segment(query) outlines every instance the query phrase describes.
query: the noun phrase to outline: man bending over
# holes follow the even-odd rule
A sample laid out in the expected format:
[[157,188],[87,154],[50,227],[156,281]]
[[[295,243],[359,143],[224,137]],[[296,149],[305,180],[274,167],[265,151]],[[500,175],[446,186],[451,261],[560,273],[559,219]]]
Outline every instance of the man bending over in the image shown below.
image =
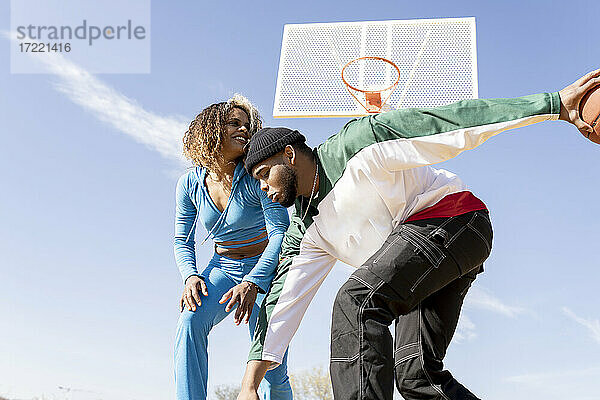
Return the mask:
[[[443,359],[456,327],[464,297],[492,249],[492,229],[487,208],[455,174],[430,167],[479,145],[498,133],[542,121],[562,119],[575,125],[585,137],[600,144],[600,137],[579,117],[579,103],[585,92],[600,84],[598,69],[557,93],[546,93],[511,99],[467,100],[439,108],[397,110],[352,120],[339,132],[313,150],[306,146],[304,137],[297,131],[284,128],[264,128],[253,136],[247,153],[246,166],[272,200],[287,206],[295,205],[295,213],[284,239],[277,274],[262,309],[239,400],[257,399],[256,388],[267,370],[281,362],[287,347],[315,293],[337,260],[358,268],[339,290],[333,306],[330,369],[335,400],[373,399],[392,400],[394,376],[399,392],[407,399],[478,399],[443,368]],[[388,326],[396,322],[396,339],[392,339]]]

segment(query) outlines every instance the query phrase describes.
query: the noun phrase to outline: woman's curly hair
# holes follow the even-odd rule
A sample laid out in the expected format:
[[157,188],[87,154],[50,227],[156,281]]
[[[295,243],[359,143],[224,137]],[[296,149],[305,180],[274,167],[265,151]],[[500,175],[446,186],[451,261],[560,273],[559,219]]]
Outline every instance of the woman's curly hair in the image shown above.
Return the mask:
[[256,107],[245,97],[239,94],[236,94],[226,102],[212,104],[202,110],[191,123],[183,138],[183,153],[186,158],[190,159],[195,166],[201,166],[211,171],[218,172],[218,165],[222,163],[222,145],[223,135],[228,116],[232,109],[237,108],[242,110],[247,114],[250,126],[249,131],[250,135],[256,133],[262,126],[262,119]]

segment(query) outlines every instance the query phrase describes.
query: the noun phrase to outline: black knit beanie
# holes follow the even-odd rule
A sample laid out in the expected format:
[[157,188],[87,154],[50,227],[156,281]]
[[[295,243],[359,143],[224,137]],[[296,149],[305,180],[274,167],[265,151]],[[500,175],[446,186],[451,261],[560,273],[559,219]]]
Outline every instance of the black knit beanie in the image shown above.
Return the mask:
[[252,169],[255,165],[281,151],[288,145],[305,142],[306,138],[298,131],[283,127],[267,127],[261,129],[252,136],[247,148],[245,163],[246,170],[251,174]]

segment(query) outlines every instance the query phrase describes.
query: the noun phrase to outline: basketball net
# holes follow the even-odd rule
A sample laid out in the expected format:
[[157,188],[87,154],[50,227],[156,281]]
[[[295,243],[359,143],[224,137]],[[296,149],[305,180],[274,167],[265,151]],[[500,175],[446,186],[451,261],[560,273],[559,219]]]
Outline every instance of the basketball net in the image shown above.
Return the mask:
[[348,91],[368,113],[377,113],[391,110],[390,106],[385,104],[398,84],[400,77],[400,71],[397,65],[391,61],[382,57],[367,56],[352,60],[343,67],[341,73],[342,79]]

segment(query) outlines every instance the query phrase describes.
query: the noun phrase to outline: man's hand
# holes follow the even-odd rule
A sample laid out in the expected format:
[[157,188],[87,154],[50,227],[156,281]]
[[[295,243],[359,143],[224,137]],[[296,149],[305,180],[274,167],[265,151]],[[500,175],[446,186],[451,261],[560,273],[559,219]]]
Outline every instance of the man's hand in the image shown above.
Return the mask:
[[200,276],[192,275],[186,279],[185,284],[184,290],[182,296],[180,300],[180,312],[182,312],[186,305],[189,311],[196,311],[196,305],[199,307],[201,304],[201,298],[200,294],[208,297],[208,292],[207,287],[204,281]]
[[240,303],[234,315],[234,324],[239,325],[244,319],[244,323],[248,323],[258,292],[258,287],[253,283],[244,280],[243,282],[235,286],[226,293],[223,296],[219,302],[221,304],[230,299],[224,311],[229,312],[238,301]]
[[561,100],[561,107],[559,119],[561,119],[574,124],[585,137],[597,143],[600,140],[594,132],[593,128],[587,123],[581,119],[579,108],[580,102],[583,96],[590,90],[596,86],[600,85],[600,69],[589,73],[559,92]]

